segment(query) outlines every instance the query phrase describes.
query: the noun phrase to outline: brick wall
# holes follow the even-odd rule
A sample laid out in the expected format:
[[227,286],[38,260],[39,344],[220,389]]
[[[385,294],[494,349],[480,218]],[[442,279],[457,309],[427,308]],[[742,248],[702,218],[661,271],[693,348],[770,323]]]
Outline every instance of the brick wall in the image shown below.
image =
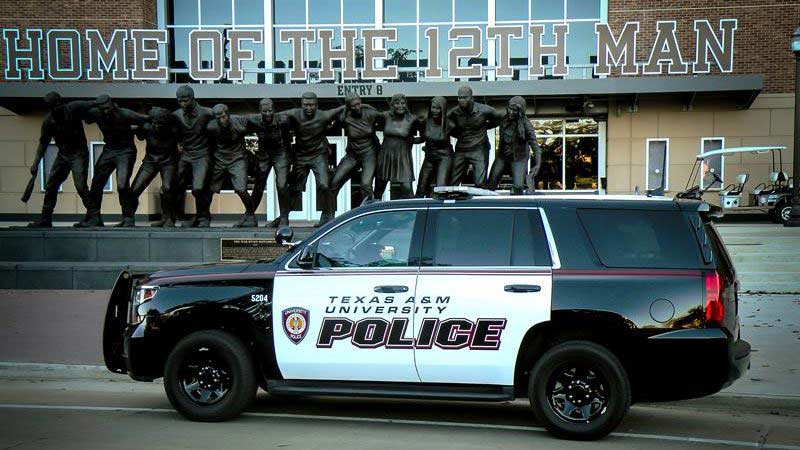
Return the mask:
[[721,18],[738,18],[738,28],[735,33],[734,48],[734,74],[764,74],[764,93],[785,93],[794,92],[794,57],[790,49],[790,38],[796,27],[800,26],[800,0],[704,0],[700,2],[688,0],[609,0],[608,21],[614,33],[620,32],[626,21],[640,21],[640,30],[637,39],[637,61],[646,61],[655,37],[656,21],[661,20],[677,20],[677,33],[684,61],[694,61],[695,51],[695,35],[693,25],[694,19],[708,19],[717,30]]
[[[0,1],[0,14],[3,24],[2,28],[15,28],[20,30],[21,37],[25,37],[23,29],[41,28],[46,35],[47,30],[61,28],[76,29],[83,33],[87,29],[98,29],[105,39],[109,39],[114,29],[148,29],[157,27],[156,18],[157,13],[156,0],[117,0],[107,1],[85,0],[27,0],[25,1]],[[47,68],[46,36],[43,36],[42,49],[42,67]],[[82,41],[82,57],[86,62],[87,46],[84,33]],[[0,55],[6,55],[5,40],[0,37]],[[126,54],[130,67],[133,54],[129,43]],[[4,71],[6,67],[5,56],[0,61],[0,71]],[[26,67],[27,62],[23,62],[20,67]],[[86,75],[84,70],[84,80]]]

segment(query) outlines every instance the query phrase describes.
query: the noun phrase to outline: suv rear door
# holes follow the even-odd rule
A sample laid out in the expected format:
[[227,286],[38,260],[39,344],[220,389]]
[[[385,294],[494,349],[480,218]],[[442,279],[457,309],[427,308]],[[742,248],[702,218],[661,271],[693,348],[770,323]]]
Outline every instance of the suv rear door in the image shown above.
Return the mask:
[[415,353],[416,368],[423,383],[461,383],[513,386],[514,369],[518,350],[525,333],[533,326],[550,319],[552,278],[551,261],[547,240],[538,209],[457,207],[429,208],[417,287],[413,334],[417,337]]
[[419,382],[413,359],[411,328],[422,231],[425,218],[425,210],[403,208],[369,212],[349,219],[307,244],[314,253],[313,267],[302,269],[293,258],[284,270],[275,274],[273,319],[276,359],[284,379]]

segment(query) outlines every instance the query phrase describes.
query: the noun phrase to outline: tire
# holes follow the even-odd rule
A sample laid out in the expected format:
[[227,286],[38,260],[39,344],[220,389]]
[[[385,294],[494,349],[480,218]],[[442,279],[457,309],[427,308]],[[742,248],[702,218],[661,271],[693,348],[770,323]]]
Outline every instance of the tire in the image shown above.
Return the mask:
[[[595,440],[606,436],[616,428],[627,412],[631,403],[631,388],[626,372],[618,358],[604,347],[588,341],[569,341],[557,345],[546,352],[535,364],[530,375],[528,389],[531,406],[537,419],[549,432],[560,438],[576,440]],[[575,404],[567,402],[567,397],[578,400]],[[583,394],[590,395],[590,400],[583,399]],[[589,420],[584,420],[587,410],[589,414]],[[589,384],[580,382],[589,379]],[[595,396],[596,391],[603,394]],[[565,398],[562,403],[559,397]]]
[[206,330],[190,334],[177,343],[167,358],[164,379],[164,387],[171,404],[183,416],[193,421],[212,422],[224,421],[238,416],[255,399],[257,380],[252,356],[244,344],[236,336],[222,331]]

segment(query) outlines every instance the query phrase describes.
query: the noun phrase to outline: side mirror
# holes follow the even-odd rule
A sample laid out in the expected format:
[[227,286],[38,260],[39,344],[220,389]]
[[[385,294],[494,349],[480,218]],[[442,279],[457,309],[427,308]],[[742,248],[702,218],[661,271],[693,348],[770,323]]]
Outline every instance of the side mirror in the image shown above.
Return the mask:
[[311,245],[307,245],[309,246],[304,247],[302,251],[297,260],[297,265],[304,269],[312,269],[315,257],[315,253]]
[[293,230],[289,227],[282,227],[275,231],[275,240],[278,245],[287,245],[291,244],[293,237]]

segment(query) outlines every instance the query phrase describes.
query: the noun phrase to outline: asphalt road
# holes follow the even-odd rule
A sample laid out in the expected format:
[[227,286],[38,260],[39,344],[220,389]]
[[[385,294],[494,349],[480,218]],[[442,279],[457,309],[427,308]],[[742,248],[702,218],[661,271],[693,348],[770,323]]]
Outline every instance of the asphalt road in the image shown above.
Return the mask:
[[269,449],[273,448],[318,449],[533,449],[565,449],[580,448],[613,449],[718,449],[754,448],[800,450],[800,411],[779,414],[769,409],[762,411],[750,410],[747,406],[674,404],[634,406],[618,430],[608,438],[594,443],[581,443],[557,440],[546,433],[534,422],[525,402],[497,404],[318,398],[274,398],[262,393],[244,416],[225,423],[192,423],[173,412],[159,383],[142,384],[115,377],[114,381],[86,380],[3,380],[0,386],[0,449],[182,449]]

